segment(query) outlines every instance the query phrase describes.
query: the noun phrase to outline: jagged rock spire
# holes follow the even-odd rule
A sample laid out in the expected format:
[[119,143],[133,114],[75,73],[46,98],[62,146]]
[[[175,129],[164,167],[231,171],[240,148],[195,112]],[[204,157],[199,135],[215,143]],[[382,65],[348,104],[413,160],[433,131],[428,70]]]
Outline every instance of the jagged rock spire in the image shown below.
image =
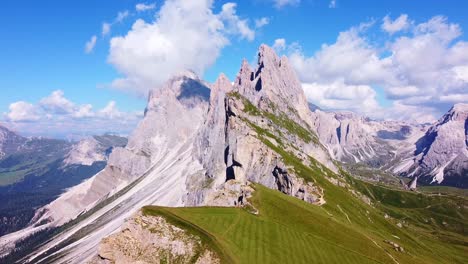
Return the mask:
[[286,56],[279,57],[272,48],[264,44],[259,47],[257,67],[253,70],[245,59],[243,61],[234,85],[234,89],[247,98],[253,103],[260,107],[262,103],[268,101],[273,103],[279,107],[282,112],[289,113],[291,109],[295,109],[300,118],[307,123],[311,124],[310,117],[310,112],[307,101],[300,82],[294,70],[290,65]]
[[232,86],[231,82],[228,78],[224,73],[221,73],[218,77],[213,86],[213,89],[216,90],[221,91],[228,92],[232,90]]

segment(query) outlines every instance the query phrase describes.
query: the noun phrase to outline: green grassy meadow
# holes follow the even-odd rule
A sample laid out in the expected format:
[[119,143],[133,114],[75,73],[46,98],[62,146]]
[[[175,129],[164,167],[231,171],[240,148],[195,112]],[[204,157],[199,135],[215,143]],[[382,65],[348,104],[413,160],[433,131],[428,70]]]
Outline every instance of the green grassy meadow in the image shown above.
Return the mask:
[[[367,208],[351,197],[348,203],[335,204],[331,202],[321,207],[312,205],[259,185],[255,185],[256,190],[250,202],[260,212],[256,215],[243,208],[212,207],[172,208],[148,206],[143,208],[145,214],[163,216],[170,222],[202,238],[205,243],[220,255],[224,263],[423,263],[463,263],[468,256],[467,242],[464,236],[447,232],[448,237],[455,236],[454,241],[445,241],[430,232],[418,232],[420,227],[411,228],[407,227],[400,228],[383,217],[381,211],[371,207]],[[383,240],[390,240],[404,247],[405,252],[399,252]],[[363,208],[356,210],[353,205]]]

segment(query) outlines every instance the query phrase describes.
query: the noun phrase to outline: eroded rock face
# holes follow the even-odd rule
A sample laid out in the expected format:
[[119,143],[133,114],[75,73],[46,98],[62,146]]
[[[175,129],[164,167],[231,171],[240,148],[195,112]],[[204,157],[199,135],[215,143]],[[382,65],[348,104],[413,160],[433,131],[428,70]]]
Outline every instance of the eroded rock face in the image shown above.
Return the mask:
[[216,254],[204,245],[200,238],[185,231],[167,222],[163,217],[157,216],[146,216],[139,212],[126,222],[122,227],[121,231],[103,239],[99,245],[97,256],[96,256],[88,263],[93,264],[102,264],[113,263],[117,264],[138,263],[207,263],[221,263]]
[[316,110],[312,113],[313,117],[313,126],[317,133],[322,143],[326,146],[333,158],[346,163],[362,163],[374,167],[383,168],[388,164],[406,154],[412,147],[411,146],[425,133],[425,128],[403,122],[391,121],[374,121],[350,112],[325,112],[320,110]]
[[6,128],[1,125],[0,126],[0,159],[1,159],[5,156],[15,152],[19,150],[23,144],[27,141],[27,139],[21,136],[20,136]]
[[115,147],[123,148],[127,143],[127,139],[123,137],[112,135],[103,135],[101,136],[95,136],[84,139],[73,145],[70,151],[66,156],[63,162],[65,166],[72,165],[84,165],[89,166],[96,162],[103,161],[107,161],[109,155]]
[[[464,188],[468,187],[468,104],[455,104],[441,119],[428,129],[425,135],[418,140],[415,144],[415,149],[412,156],[405,160],[394,172],[415,178],[426,183],[434,183],[445,184]],[[415,181],[414,187],[417,185]]]

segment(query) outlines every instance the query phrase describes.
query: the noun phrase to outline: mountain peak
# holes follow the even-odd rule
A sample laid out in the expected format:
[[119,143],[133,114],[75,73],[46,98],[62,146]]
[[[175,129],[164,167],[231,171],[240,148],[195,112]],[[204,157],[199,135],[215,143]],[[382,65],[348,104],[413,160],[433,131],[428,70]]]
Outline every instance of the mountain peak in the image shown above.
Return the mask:
[[225,92],[229,92],[232,88],[232,83],[224,73],[221,73],[218,77],[213,86],[213,88],[217,90],[221,90]]
[[265,44],[261,44],[259,48],[258,55],[258,64],[261,65],[262,63],[267,64],[265,63],[269,63],[278,64],[276,63],[280,60],[279,59],[276,53],[272,48]]
[[456,103],[439,121],[440,124],[445,123],[451,120],[452,121],[461,121],[465,122],[468,118],[468,104],[462,103]]
[[221,73],[218,77],[214,83],[211,87],[211,92],[210,99],[215,99],[217,95],[216,94],[220,91],[222,91],[226,93],[231,91],[232,89],[232,84],[228,77],[223,73]]
[[459,103],[455,104],[452,108],[452,111],[457,112],[468,112],[468,104],[466,103]]

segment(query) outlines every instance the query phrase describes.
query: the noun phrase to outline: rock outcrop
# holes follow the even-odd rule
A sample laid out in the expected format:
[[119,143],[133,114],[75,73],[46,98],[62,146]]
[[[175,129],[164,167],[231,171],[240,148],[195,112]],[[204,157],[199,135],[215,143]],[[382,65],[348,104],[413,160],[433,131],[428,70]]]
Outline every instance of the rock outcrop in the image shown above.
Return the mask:
[[204,244],[200,238],[190,233],[171,224],[164,218],[160,216],[146,216],[141,211],[125,222],[120,231],[105,238],[100,242],[97,255],[88,264],[106,264],[113,263],[117,264],[136,263],[205,263],[220,263],[220,260],[214,252],[210,250],[208,246]]
[[371,167],[384,168],[394,161],[399,159],[402,153],[406,153],[417,140],[424,134],[425,130],[424,126],[418,126],[404,122],[392,121],[377,121],[349,112],[325,112],[317,109],[312,113],[314,118],[313,128],[314,128],[321,141],[327,148],[334,159],[347,163],[360,163]]
[[0,159],[15,152],[19,150],[23,144],[27,141],[27,139],[11,131],[5,127],[0,125]]
[[89,166],[96,162],[103,161],[107,161],[108,158],[113,149],[117,147],[125,147],[127,143],[127,138],[113,135],[103,135],[101,136],[95,136],[84,139],[73,145],[70,151],[65,158],[63,162],[65,166],[72,165],[84,165]]
[[434,183],[466,188],[468,187],[468,104],[460,104],[455,105],[440,119],[433,125],[428,130],[414,145],[415,149],[411,156],[394,168],[394,172],[416,179],[412,187],[416,188],[416,180],[428,184]]

